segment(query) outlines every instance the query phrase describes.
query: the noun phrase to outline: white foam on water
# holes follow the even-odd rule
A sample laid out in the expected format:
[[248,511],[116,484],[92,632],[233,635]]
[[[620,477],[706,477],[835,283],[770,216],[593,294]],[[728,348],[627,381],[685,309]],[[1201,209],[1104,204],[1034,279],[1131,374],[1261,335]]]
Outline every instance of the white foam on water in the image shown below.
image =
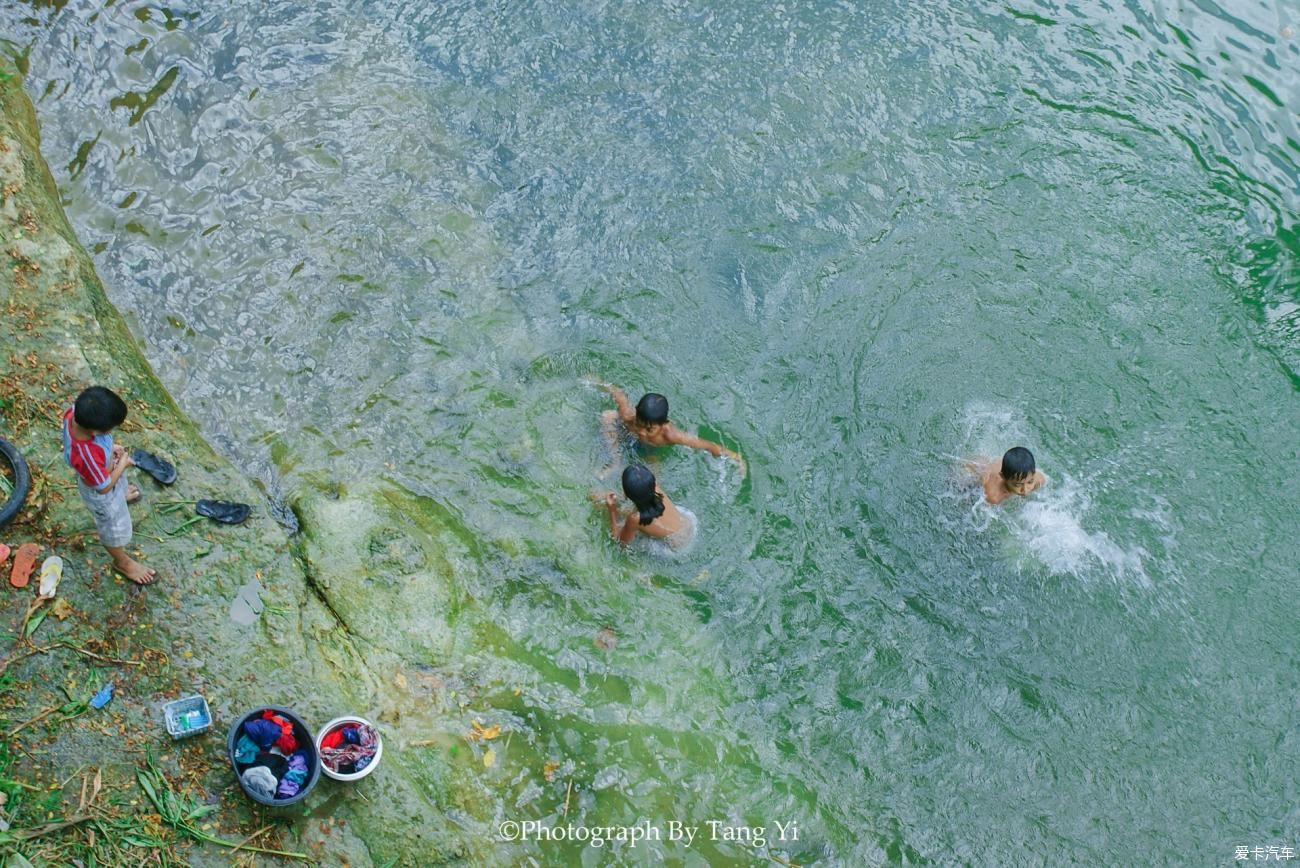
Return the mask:
[[1036,559],[1055,574],[1067,574],[1087,581],[1104,577],[1116,582],[1149,589],[1154,586],[1145,569],[1147,551],[1140,546],[1125,546],[1115,542],[1105,531],[1088,529],[1083,525],[1089,510],[1086,492],[1070,479],[1063,477],[1061,481],[1037,492],[1016,511],[1007,515],[1007,522],[1015,539],[1022,544],[1025,554]]

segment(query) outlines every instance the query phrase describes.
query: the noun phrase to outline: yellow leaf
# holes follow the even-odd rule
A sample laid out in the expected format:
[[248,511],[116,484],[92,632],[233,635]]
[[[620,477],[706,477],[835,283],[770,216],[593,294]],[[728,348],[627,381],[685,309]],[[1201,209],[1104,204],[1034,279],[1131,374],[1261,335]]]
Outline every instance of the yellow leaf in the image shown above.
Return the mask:
[[472,721],[471,730],[465,737],[470,742],[493,739],[499,736],[501,731],[501,727],[498,723],[486,728],[478,721]]
[[72,615],[74,611],[71,606],[64,598],[60,597],[53,602],[50,612],[61,621]]
[[490,748],[483,754],[483,763],[485,768],[490,768],[494,765],[496,757],[494,750]]
[[404,675],[400,671],[394,673],[393,682],[399,689],[404,691],[408,689],[408,683]]
[[543,771],[545,779],[549,782],[554,780],[555,773],[561,764],[556,761],[549,761],[545,763]]

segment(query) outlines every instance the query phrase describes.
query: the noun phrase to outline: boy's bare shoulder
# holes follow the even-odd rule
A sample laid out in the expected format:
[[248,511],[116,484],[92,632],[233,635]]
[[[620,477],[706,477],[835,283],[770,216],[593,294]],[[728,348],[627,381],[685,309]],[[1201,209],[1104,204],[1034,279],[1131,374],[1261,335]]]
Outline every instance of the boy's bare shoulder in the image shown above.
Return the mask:
[[1002,502],[1008,495],[1005,489],[1000,483],[1000,477],[997,473],[986,472],[981,475],[981,484],[986,501],[991,505],[996,505]]

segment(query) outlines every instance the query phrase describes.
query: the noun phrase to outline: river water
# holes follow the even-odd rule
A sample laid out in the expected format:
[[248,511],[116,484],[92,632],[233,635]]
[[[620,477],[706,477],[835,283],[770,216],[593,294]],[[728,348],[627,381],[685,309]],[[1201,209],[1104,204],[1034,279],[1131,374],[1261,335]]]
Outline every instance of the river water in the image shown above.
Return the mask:
[[[270,3],[232,9],[127,3],[13,3],[0,12],[0,33],[27,55],[45,146],[76,229],[162,380],[218,447],[280,498],[324,480],[369,477],[431,499],[469,535],[510,544],[514,559],[484,545],[473,588],[479,663],[531,687],[525,708],[501,690],[519,731],[576,783],[572,794],[507,756],[482,777],[491,817],[661,827],[664,841],[637,849],[537,842],[495,845],[499,862],[740,864],[782,857],[804,864],[1229,864],[1240,847],[1300,848],[1297,477],[1300,371],[1300,72],[1300,12],[1292,3],[1112,2],[612,2]],[[604,461],[596,415],[611,406],[586,375],[668,395],[678,425],[742,451],[750,472],[682,448],[651,457],[662,488],[701,518],[695,546],[676,558],[614,549],[586,498]],[[990,509],[960,480],[961,459],[1028,445],[1051,480],[1043,492]],[[667,840],[670,820],[702,827],[692,846]],[[733,826],[766,827],[765,842],[721,840]]]

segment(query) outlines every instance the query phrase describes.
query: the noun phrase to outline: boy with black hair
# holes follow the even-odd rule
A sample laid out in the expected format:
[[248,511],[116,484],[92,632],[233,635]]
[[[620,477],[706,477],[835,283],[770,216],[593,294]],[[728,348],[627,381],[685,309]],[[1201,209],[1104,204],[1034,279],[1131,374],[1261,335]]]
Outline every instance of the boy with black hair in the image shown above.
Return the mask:
[[133,527],[127,504],[139,500],[140,490],[126,480],[126,471],[134,462],[124,448],[113,443],[111,431],[124,422],[128,411],[125,402],[116,394],[105,387],[93,386],[82,391],[62,418],[63,450],[65,461],[76,472],[79,494],[94,518],[100,540],[112,558],[114,569],[138,584],[147,585],[156,578],[155,570],[132,559],[125,551],[131,540]]
[[619,453],[617,423],[621,421],[626,430],[641,443],[652,446],[681,445],[706,451],[715,457],[726,455],[737,462],[743,476],[747,469],[744,461],[738,453],[723,446],[679,430],[668,420],[668,400],[658,393],[647,393],[638,402],[634,410],[624,393],[617,387],[608,383],[599,383],[600,387],[609,393],[617,405],[617,409],[602,412],[602,431],[610,448],[613,459],[602,472],[601,477],[616,464]]
[[1017,446],[1006,451],[999,465],[993,458],[978,462],[973,466],[979,476],[987,502],[991,505],[997,505],[1011,495],[1024,496],[1039,488],[1047,482],[1046,476],[1036,468],[1034,456],[1027,448]]

